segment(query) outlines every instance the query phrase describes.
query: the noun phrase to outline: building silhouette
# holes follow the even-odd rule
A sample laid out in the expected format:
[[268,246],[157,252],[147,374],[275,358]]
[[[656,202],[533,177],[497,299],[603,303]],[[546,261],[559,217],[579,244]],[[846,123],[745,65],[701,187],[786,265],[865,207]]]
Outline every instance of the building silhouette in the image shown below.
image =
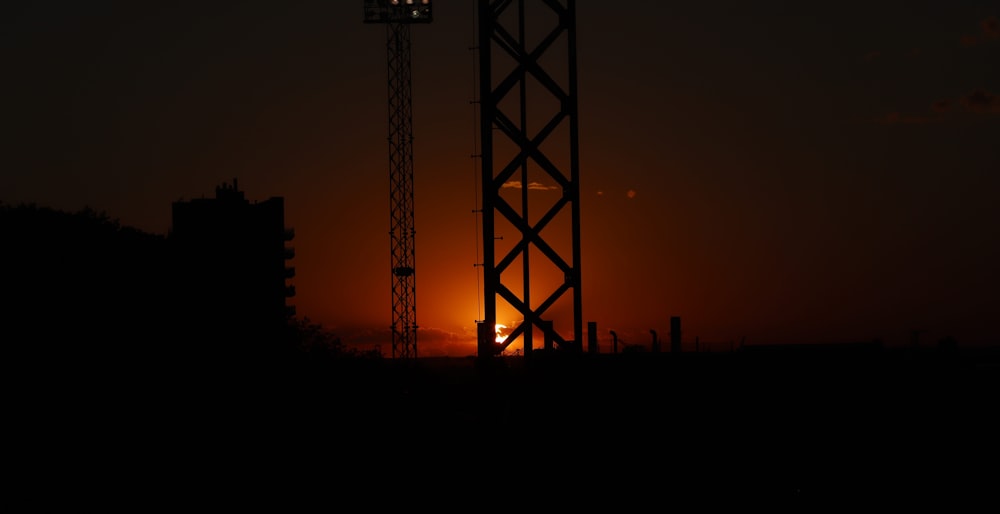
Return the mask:
[[172,229],[168,236],[176,265],[178,294],[174,298],[173,312],[182,345],[189,344],[198,352],[220,351],[235,356],[278,348],[286,334],[295,308],[286,302],[296,293],[288,282],[294,275],[294,268],[286,264],[294,255],[294,248],[285,245],[294,238],[294,232],[284,226],[284,198],[272,197],[263,201],[248,201],[235,178],[232,183],[217,185],[214,198],[203,198],[173,202],[172,207]]

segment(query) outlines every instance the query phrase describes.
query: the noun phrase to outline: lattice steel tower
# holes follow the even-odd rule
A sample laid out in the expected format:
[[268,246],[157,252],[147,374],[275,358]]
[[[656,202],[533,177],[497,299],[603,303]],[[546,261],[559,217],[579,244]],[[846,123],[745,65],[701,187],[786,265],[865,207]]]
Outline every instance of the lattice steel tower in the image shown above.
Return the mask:
[[391,280],[392,288],[392,357],[404,359],[417,358],[416,323],[414,199],[413,175],[410,25],[414,23],[431,23],[432,15],[430,0],[364,0],[364,22],[385,24],[387,37],[388,75],[388,131],[389,153]]
[[[479,332],[479,357],[499,354],[520,338],[525,357],[531,355],[535,333],[544,337],[546,348],[581,351],[582,336],[577,81],[576,52],[576,15],[575,0],[477,0],[478,26],[479,84],[483,232],[484,316]],[[506,310],[518,313],[522,320],[512,320],[516,325],[502,342],[496,342],[493,337],[497,321],[498,300]]]

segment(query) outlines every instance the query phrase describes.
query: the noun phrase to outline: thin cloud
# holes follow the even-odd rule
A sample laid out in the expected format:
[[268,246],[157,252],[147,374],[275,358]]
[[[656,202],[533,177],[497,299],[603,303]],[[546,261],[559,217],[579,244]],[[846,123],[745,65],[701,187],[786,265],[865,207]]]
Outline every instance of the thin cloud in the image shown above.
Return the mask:
[[976,46],[980,43],[978,36],[969,35],[965,35],[960,38],[960,44],[964,47],[968,48]]
[[985,113],[1000,114],[1000,101],[998,101],[996,95],[981,89],[978,89],[967,95],[961,99],[961,103],[965,106],[967,110],[977,113]]
[[[418,334],[418,354],[424,357],[454,355],[474,355],[476,351],[476,339],[474,333],[466,334],[453,332],[445,329],[433,327],[420,327]],[[338,331],[338,336],[346,347],[352,350],[362,352],[376,351],[384,356],[390,356],[392,351],[392,332],[390,328],[356,328],[352,329],[341,327]],[[344,337],[339,337],[342,331]]]
[[992,16],[981,22],[982,36],[985,39],[1000,39],[1000,21],[996,16]]
[[[544,191],[553,190],[558,190],[561,189],[557,186],[552,185],[552,186],[547,185],[537,182],[530,182],[528,185],[528,190]],[[521,181],[510,181],[503,184],[501,188],[508,189],[522,189],[523,185]]]
[[945,99],[934,102],[931,107],[931,110],[936,113],[946,113],[951,111],[953,102],[949,99]]
[[956,100],[944,99],[933,102],[930,106],[931,115],[919,114],[909,114],[898,112],[891,112],[873,119],[873,123],[884,125],[918,125],[945,121],[948,115],[956,110],[955,105],[962,105],[966,112],[978,114],[1000,114],[1000,99],[995,95],[983,89],[978,89]]
[[536,182],[531,182],[528,186],[528,190],[541,190],[545,191],[550,190],[557,190],[561,189],[557,186],[549,186]]
[[901,57],[911,59],[917,59],[923,56],[924,50],[918,47],[914,47],[905,52],[896,52],[888,54],[877,50],[870,51],[861,56],[861,60],[867,63],[873,63],[877,61],[883,61],[887,59],[897,59]]
[[886,125],[915,125],[931,123],[939,120],[937,118],[921,115],[904,114],[899,112],[891,112],[887,114],[876,118],[872,121],[877,124]]
[[418,353],[424,357],[458,355],[474,356],[477,351],[476,333],[472,332],[464,334],[453,332],[445,329],[433,327],[422,327],[419,332],[420,339]]
[[1000,21],[995,15],[987,18],[980,23],[980,33],[976,35],[963,35],[960,39],[961,45],[965,47],[973,47],[984,43],[988,41],[1000,39]]

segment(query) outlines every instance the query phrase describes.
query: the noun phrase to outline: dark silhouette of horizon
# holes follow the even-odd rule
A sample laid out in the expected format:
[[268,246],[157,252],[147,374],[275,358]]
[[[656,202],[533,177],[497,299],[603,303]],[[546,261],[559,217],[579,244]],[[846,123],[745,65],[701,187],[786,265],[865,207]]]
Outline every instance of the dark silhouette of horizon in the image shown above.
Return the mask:
[[[322,508],[541,509],[635,511],[730,503],[719,510],[852,508],[970,510],[995,503],[1000,345],[997,338],[998,184],[997,13],[980,5],[865,5],[865,11],[785,5],[578,2],[580,97],[581,184],[583,273],[587,302],[614,346],[592,344],[481,359],[456,342],[470,320],[481,319],[471,285],[477,232],[467,215],[477,207],[467,157],[482,150],[454,140],[470,126],[469,42],[470,8],[436,5],[433,24],[416,33],[417,196],[425,283],[421,327],[449,357],[391,360],[345,331],[351,322],[372,333],[383,304],[366,281],[384,268],[365,234],[381,234],[384,215],[384,36],[360,22],[361,5],[310,0],[295,3],[227,2],[198,5],[58,2],[17,5],[0,22],[6,68],[0,211],[1,333],[11,395],[6,418],[13,492],[33,507],[290,510],[306,498]],[[217,187],[215,197],[168,202],[179,191],[198,191],[234,171],[283,195],[249,203],[234,181]],[[498,194],[558,202],[558,179],[510,180]],[[72,212],[19,202],[28,198],[63,206],[93,201],[124,215],[127,225],[95,207]],[[657,339],[670,323],[669,346]],[[302,240],[285,223],[285,207]]]
[[[346,466],[345,473],[371,473],[381,469],[374,461],[416,471],[428,465],[454,466],[439,475],[463,483],[462,469],[487,473],[519,461],[544,463],[547,478],[566,487],[589,481],[599,498],[661,498],[699,491],[717,498],[807,502],[808,506],[853,496],[915,498],[987,492],[990,470],[980,470],[973,456],[989,450],[996,425],[993,414],[1000,350],[944,344],[933,347],[888,348],[876,343],[833,345],[748,345],[731,352],[626,352],[598,354],[537,350],[529,356],[480,358],[424,358],[406,362],[350,352],[319,325],[293,321],[285,337],[250,345],[215,346],[215,327],[180,345],[178,327],[192,328],[168,306],[171,275],[167,238],[131,230],[92,210],[71,214],[33,206],[1,207],[0,226],[17,253],[3,258],[9,274],[4,338],[16,382],[32,391],[15,399],[21,438],[47,437],[54,457],[78,452],[82,458],[97,459],[89,445],[120,459],[133,448],[155,447],[133,466],[156,474],[161,462],[197,461],[221,450],[219,468],[240,477],[239,462],[268,463],[283,447],[296,449],[284,465],[324,457]],[[567,488],[570,504],[583,492]]]

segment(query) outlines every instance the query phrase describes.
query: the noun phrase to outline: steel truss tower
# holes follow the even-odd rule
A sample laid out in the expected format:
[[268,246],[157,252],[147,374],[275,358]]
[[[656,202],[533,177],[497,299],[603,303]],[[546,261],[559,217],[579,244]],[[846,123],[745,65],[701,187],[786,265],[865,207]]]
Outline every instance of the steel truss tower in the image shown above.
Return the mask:
[[[499,354],[520,338],[525,357],[533,352],[535,332],[544,337],[544,348],[581,351],[582,335],[578,134],[575,0],[477,0],[482,194],[484,301],[484,318],[479,337],[478,356],[483,357]],[[498,303],[523,317],[501,343],[491,337],[497,324]],[[570,323],[557,324],[570,316]]]
[[364,0],[364,22],[369,23],[381,23],[386,25],[388,66],[388,132],[389,154],[390,211],[391,288],[392,292],[392,357],[403,359],[417,358],[416,321],[414,198],[413,177],[411,70],[411,50],[410,27],[411,23],[429,23],[432,19],[430,0]]

